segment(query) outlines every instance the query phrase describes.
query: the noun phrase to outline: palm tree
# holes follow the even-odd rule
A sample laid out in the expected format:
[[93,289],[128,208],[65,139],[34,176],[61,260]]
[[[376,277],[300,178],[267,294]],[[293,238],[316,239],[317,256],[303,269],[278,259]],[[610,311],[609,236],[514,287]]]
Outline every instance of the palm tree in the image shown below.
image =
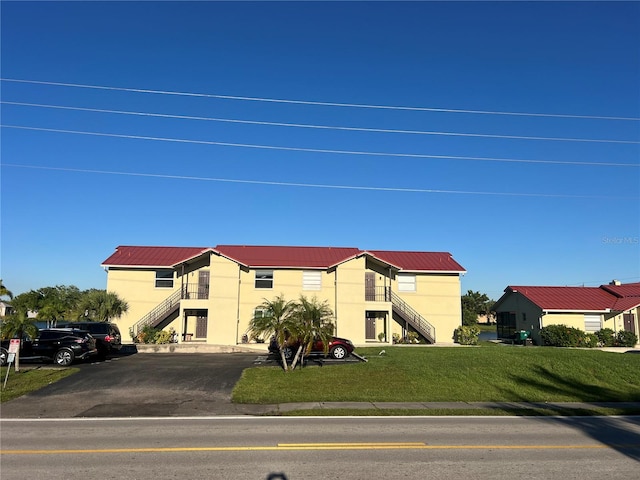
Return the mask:
[[13,299],[13,295],[12,292],[7,289],[4,285],[2,281],[2,279],[0,279],[0,298],[3,297],[7,296],[11,299]]
[[295,334],[300,342],[298,349],[292,363],[291,368],[294,369],[301,355],[304,357],[310,352],[315,341],[321,341],[323,344],[325,356],[328,352],[329,344],[334,332],[334,325],[332,321],[333,313],[326,300],[322,302],[318,301],[315,297],[310,300],[303,296],[301,296],[294,313],[295,325]]
[[128,311],[128,303],[119,298],[117,294],[103,290],[92,290],[85,295],[80,304],[81,316],[93,317],[94,320],[101,322],[107,322],[111,319],[119,318]]
[[21,310],[16,313],[6,317],[2,324],[1,335],[3,339],[8,338],[18,338],[22,340],[25,334],[34,339],[38,333],[38,328],[35,323],[35,318],[29,318],[25,310]]
[[295,306],[294,302],[285,300],[282,294],[271,300],[265,299],[255,310],[254,316],[251,320],[249,326],[249,332],[252,336],[259,337],[274,337],[280,351],[282,364],[285,372],[289,370],[283,347],[287,339],[288,334],[292,329],[293,326],[291,321]]

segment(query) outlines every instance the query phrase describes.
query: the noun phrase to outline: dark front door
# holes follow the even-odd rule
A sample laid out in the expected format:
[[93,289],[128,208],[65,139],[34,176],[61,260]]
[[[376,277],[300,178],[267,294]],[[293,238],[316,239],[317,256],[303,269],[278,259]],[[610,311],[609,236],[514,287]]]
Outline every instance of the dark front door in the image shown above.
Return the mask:
[[375,272],[365,272],[365,301],[375,301]]
[[196,330],[195,334],[196,338],[206,338],[207,336],[208,316],[198,315],[196,319]]
[[624,326],[624,330],[627,331],[631,332],[635,334],[635,315],[631,313],[632,314],[624,314],[623,317]]
[[368,340],[374,340],[376,337],[376,319],[375,317],[367,316],[366,320],[365,329],[365,339]]
[[208,299],[209,293],[209,286],[210,272],[206,270],[199,270],[198,287],[198,299]]

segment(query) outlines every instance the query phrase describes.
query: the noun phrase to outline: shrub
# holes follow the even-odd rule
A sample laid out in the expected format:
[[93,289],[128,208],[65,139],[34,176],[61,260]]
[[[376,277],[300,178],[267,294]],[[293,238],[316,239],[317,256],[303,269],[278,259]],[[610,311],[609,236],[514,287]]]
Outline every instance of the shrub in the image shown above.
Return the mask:
[[599,346],[600,342],[598,336],[594,333],[586,333],[584,337],[584,346],[588,348],[595,348]]
[[595,333],[598,338],[599,342],[599,346],[604,347],[614,346],[616,342],[616,338],[614,330],[608,328],[604,328]]
[[411,332],[407,332],[406,338],[406,342],[409,343],[420,343],[419,338],[419,336],[417,332],[409,331]]
[[170,343],[174,332],[168,331],[163,330],[156,333],[155,338],[155,342],[153,343],[160,344],[166,344]]
[[542,339],[543,345],[561,347],[579,347],[586,346],[585,332],[576,328],[563,325],[550,325],[543,328],[540,333]]
[[136,343],[140,343],[151,344],[156,343],[156,339],[161,330],[159,330],[154,328],[148,325],[146,325],[137,335],[135,339]]
[[454,332],[454,341],[462,345],[478,345],[478,337],[481,330],[476,326],[468,326],[464,325],[457,328]]
[[622,330],[617,333],[615,339],[616,346],[625,347],[633,347],[637,344],[638,340],[637,336],[632,332]]
[[396,333],[393,333],[392,338],[393,344],[397,344],[401,343],[401,338],[400,334]]

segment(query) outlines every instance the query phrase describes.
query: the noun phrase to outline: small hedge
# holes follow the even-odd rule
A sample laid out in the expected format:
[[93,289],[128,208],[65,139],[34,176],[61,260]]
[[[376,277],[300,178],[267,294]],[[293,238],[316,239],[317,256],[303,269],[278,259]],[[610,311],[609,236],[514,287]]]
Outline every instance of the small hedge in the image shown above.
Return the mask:
[[480,330],[477,326],[459,326],[454,332],[454,341],[462,345],[477,345],[479,336]]
[[627,347],[631,347],[635,346],[638,340],[634,333],[622,330],[616,333],[612,330],[607,328],[594,333],[587,333],[579,329],[562,325],[551,325],[541,330],[541,335],[542,341],[544,346],[569,347],[576,347],[591,348],[608,346]]

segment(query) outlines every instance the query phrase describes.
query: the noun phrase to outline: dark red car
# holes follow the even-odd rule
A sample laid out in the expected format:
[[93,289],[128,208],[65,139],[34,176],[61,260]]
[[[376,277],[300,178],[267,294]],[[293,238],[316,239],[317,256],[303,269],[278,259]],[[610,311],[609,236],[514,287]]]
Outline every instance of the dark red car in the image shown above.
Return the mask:
[[[332,337],[329,343],[328,350],[329,356],[335,359],[343,359],[347,357],[353,352],[355,348],[353,344],[350,340],[338,337]],[[300,342],[289,339],[283,348],[285,359],[290,360],[294,357],[299,347]],[[324,354],[324,343],[320,340],[315,340],[308,355],[320,355]],[[269,345],[269,351],[272,353],[279,354],[280,350],[274,336],[272,338]]]

